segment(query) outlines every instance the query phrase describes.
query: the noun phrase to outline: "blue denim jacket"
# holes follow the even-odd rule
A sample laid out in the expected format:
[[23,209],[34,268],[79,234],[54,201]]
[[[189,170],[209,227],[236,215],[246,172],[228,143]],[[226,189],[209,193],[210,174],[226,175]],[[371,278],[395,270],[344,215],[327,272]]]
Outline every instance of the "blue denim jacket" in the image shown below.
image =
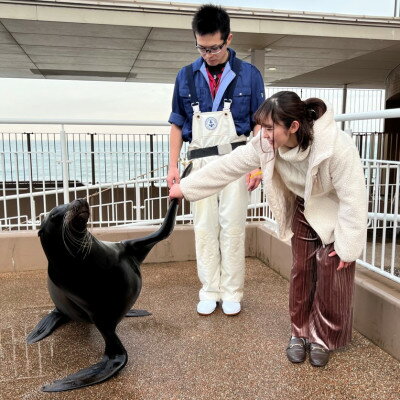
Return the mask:
[[[263,79],[257,68],[251,64],[243,61],[233,96],[231,110],[235,125],[237,134],[248,136],[255,125],[252,116],[264,100],[265,96],[265,92]],[[209,83],[204,61],[201,56],[192,64],[195,85],[201,112],[220,111],[223,107],[223,95],[230,82],[235,78],[235,73],[230,66],[236,54],[234,50],[229,49],[230,56],[229,61],[226,65],[223,72],[217,94],[213,101],[209,87]],[[178,73],[176,80],[175,85],[172,103],[172,111],[170,115],[169,122],[177,125],[182,128],[182,137],[184,141],[191,141],[192,137],[192,121],[193,111],[191,105],[192,100],[189,95],[189,87],[184,67]]]

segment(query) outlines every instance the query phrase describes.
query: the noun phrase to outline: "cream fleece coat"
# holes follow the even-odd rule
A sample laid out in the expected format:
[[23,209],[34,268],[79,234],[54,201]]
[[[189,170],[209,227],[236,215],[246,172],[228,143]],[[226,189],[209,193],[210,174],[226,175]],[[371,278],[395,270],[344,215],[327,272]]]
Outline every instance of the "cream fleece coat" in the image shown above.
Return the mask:
[[[304,199],[305,203],[304,215],[311,226],[316,232],[324,245],[334,242],[334,248],[342,261],[349,262],[356,260],[360,255],[365,244],[367,228],[367,197],[363,170],[358,151],[351,137],[337,128],[330,105],[322,117],[315,121],[313,129],[314,139],[310,149],[309,162],[306,178]],[[240,146],[230,153],[210,163],[181,181],[181,189],[185,198],[190,201],[196,201],[216,193],[229,183],[261,165],[267,201],[278,224],[278,237],[283,240],[289,240],[293,234],[291,228],[295,195],[290,192],[274,167],[274,154],[267,140],[260,139],[258,134],[245,146]]]

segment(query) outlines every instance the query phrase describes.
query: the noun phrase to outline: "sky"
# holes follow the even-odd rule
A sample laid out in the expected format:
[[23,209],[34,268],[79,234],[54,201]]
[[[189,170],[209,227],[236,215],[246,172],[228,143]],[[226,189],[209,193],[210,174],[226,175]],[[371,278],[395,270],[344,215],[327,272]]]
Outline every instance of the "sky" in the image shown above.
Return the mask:
[[[0,118],[13,118],[23,116],[29,118],[78,118],[123,119],[161,121],[167,121],[170,111],[173,87],[171,84],[149,84],[129,82],[121,83],[113,82],[69,81],[38,79],[34,80],[26,79],[8,79],[0,78]],[[246,0],[210,1],[223,6],[242,6],[269,9],[278,9],[370,15],[380,15],[393,16],[394,0],[334,0]],[[84,132],[88,131],[105,132],[115,131],[120,132],[129,132],[154,133],[152,128],[140,128],[134,129],[126,127],[111,128],[107,127],[66,127],[66,131],[75,131]],[[27,126],[3,125],[0,131],[25,131]],[[52,126],[38,127],[29,126],[30,131],[52,132],[60,128]],[[157,128],[157,132],[168,132],[168,127]],[[200,1],[184,0],[185,3],[200,4]]]
[[[0,118],[34,118],[97,119],[149,121],[168,121],[172,98],[173,84],[158,84],[127,82],[106,82],[33,79],[0,79],[1,94],[0,99]],[[84,126],[80,127],[72,126],[65,126],[66,132],[112,132],[155,133],[151,127],[133,129],[129,127],[119,126],[115,128],[108,126],[97,127]],[[51,132],[58,131],[59,127],[51,126],[39,126],[29,125],[29,131],[36,131]],[[27,126],[9,125],[2,125],[0,131],[15,132],[25,131]],[[157,133],[169,133],[168,127],[157,127]]]

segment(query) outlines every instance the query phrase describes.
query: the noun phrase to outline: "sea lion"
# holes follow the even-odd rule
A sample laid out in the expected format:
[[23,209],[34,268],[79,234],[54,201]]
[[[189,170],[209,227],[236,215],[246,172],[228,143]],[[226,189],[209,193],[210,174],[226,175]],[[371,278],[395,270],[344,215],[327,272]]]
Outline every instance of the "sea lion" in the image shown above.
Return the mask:
[[[118,242],[106,242],[96,239],[87,229],[87,224],[90,214],[90,209],[86,199],[77,199],[68,204],[55,207],[47,216],[41,226],[38,234],[48,261],[48,289],[56,308],[41,320],[27,338],[28,343],[34,343],[48,336],[57,328],[70,320],[93,323],[103,336],[105,343],[104,356],[100,362],[41,388],[46,392],[57,392],[75,389],[100,383],[110,378],[123,368],[127,362],[127,352],[115,332],[117,324],[126,316],[140,316],[151,315],[145,310],[130,310],[140,293],[142,285],[140,265],[156,243],[168,237],[173,230],[178,204],[176,199],[171,201],[163,223],[159,230],[143,238]],[[183,176],[188,175],[191,164],[184,171]]]

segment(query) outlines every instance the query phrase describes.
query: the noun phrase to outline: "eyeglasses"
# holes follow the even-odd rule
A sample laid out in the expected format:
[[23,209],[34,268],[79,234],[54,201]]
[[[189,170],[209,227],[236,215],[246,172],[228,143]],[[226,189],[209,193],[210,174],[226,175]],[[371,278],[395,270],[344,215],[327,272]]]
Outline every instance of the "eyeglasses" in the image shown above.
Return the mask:
[[221,45],[209,47],[204,47],[196,44],[196,48],[199,52],[199,53],[204,55],[205,54],[209,53],[212,54],[216,54],[220,53],[222,49],[225,45],[226,43],[226,39]]

